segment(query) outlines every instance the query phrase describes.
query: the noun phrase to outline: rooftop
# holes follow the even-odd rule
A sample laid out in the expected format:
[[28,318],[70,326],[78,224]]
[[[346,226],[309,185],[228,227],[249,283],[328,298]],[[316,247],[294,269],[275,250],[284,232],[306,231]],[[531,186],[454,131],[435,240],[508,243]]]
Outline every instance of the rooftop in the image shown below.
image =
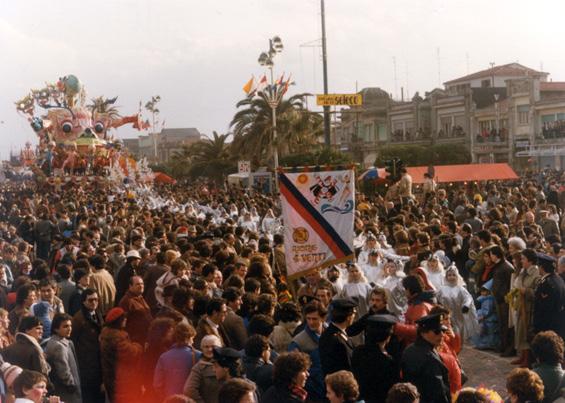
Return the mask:
[[541,82],[540,85],[540,91],[565,91],[565,82]]
[[511,63],[503,65],[495,66],[491,68],[477,72],[443,83],[447,85],[455,84],[469,81],[484,78],[489,78],[493,76],[528,77],[526,76],[539,76],[548,75],[549,73],[539,71],[529,68],[518,63]]

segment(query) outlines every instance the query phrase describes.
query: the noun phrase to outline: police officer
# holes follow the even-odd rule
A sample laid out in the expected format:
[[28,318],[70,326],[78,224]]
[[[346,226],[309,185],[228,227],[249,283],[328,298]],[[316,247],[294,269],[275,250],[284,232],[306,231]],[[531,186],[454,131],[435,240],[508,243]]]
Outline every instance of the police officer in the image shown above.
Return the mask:
[[367,403],[384,403],[389,389],[396,383],[400,381],[400,377],[399,362],[388,353],[386,348],[393,334],[393,327],[397,320],[393,315],[385,314],[383,315],[371,315],[366,319],[365,344],[354,349],[351,361],[352,371],[359,384],[360,390],[360,397]]
[[322,334],[319,341],[319,347],[323,376],[342,370],[351,370],[351,357],[354,346],[351,340],[346,333],[346,329],[352,324],[355,317],[357,304],[353,301],[349,299],[337,299],[332,302],[332,321],[327,328]]
[[420,393],[421,397],[421,403],[450,403],[451,401],[448,371],[441,359],[435,348],[441,344],[444,333],[449,329],[446,326],[442,325],[443,315],[438,313],[425,316],[416,321],[417,325],[417,338],[415,342],[406,348],[401,359],[401,368],[404,382],[409,382],[415,385]]
[[534,331],[537,333],[541,331],[551,330],[555,332],[563,338],[565,338],[565,283],[561,277],[556,273],[555,266],[556,260],[552,257],[538,252],[538,264],[540,268],[541,279],[535,291],[534,303],[533,324]]

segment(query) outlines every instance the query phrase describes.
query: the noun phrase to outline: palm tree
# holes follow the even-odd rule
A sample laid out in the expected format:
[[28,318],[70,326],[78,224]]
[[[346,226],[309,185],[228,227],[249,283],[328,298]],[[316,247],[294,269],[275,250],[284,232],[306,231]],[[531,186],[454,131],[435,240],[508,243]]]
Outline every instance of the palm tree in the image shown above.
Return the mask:
[[280,155],[284,155],[314,144],[317,137],[322,131],[322,121],[321,117],[307,110],[304,105],[304,98],[310,94],[298,94],[280,101],[276,109],[277,123],[277,138],[275,143],[273,140],[272,111],[269,101],[269,94],[260,91],[255,97],[248,97],[238,102],[236,106],[241,109],[235,115],[230,124],[233,132],[232,152],[236,155],[249,159],[256,166],[266,163],[272,156],[272,147],[277,146]]
[[197,177],[201,176],[209,178],[219,182],[223,179],[224,175],[234,168],[235,164],[230,158],[229,145],[226,141],[230,134],[219,135],[214,130],[212,139],[204,139],[183,148],[183,150],[174,154],[172,158],[173,170],[176,166],[177,171],[192,177]]

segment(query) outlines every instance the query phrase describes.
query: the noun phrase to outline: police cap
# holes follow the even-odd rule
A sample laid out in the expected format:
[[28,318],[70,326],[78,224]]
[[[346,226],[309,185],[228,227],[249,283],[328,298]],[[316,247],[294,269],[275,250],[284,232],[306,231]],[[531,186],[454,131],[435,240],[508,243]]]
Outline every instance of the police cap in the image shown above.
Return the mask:
[[447,331],[448,329],[442,322],[444,318],[444,314],[438,313],[432,314],[422,317],[416,321],[420,330],[427,331]]

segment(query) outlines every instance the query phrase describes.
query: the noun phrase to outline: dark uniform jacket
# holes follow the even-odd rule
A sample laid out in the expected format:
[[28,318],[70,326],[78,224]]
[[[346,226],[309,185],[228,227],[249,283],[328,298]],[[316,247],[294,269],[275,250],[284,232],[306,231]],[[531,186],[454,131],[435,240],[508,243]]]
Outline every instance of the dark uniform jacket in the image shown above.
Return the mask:
[[86,387],[93,386],[99,387],[102,383],[102,371],[100,359],[100,351],[99,336],[101,332],[103,324],[103,319],[101,314],[97,311],[92,315],[84,307],[73,316],[71,339],[74,344],[78,363],[81,385]]
[[542,331],[549,330],[553,330],[563,338],[565,338],[565,283],[561,277],[555,273],[551,273],[542,278],[535,292],[533,325],[536,333]]
[[324,376],[341,370],[351,370],[351,358],[354,346],[352,342],[344,332],[332,323],[328,327],[322,334],[319,341],[319,348],[322,370]]
[[389,389],[396,383],[400,381],[400,373],[398,363],[388,354],[383,353],[377,345],[363,345],[356,348],[353,352],[351,363],[353,373],[359,384],[360,392],[360,398],[367,403],[384,403]]
[[421,396],[420,403],[451,403],[450,387],[447,368],[442,362],[440,357],[431,344],[418,336],[416,342],[407,347],[402,356],[401,363],[401,368],[403,381],[412,383],[416,386]]

